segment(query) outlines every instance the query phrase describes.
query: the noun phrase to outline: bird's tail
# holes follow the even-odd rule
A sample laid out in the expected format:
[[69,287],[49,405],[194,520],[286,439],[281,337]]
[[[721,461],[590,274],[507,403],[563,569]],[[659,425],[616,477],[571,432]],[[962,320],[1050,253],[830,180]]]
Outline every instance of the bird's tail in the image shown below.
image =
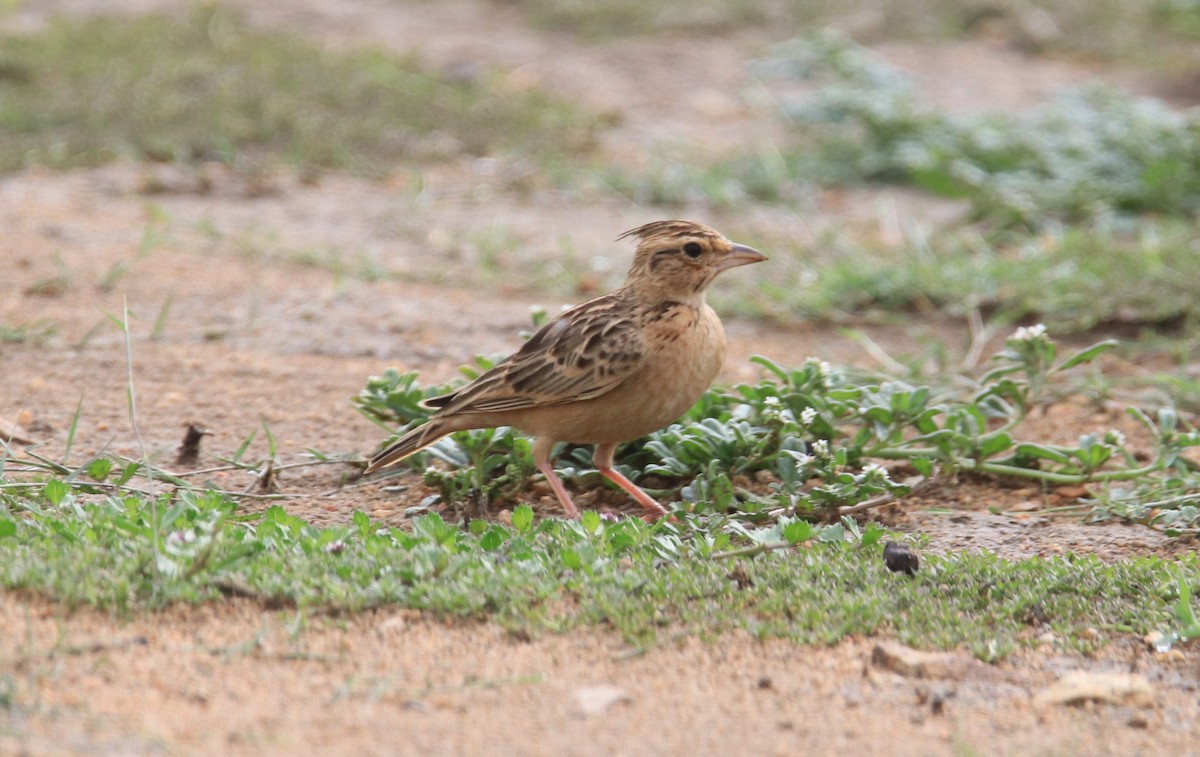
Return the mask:
[[363,475],[367,475],[379,471],[432,444],[455,430],[443,421],[434,419],[409,431],[396,441],[372,457]]

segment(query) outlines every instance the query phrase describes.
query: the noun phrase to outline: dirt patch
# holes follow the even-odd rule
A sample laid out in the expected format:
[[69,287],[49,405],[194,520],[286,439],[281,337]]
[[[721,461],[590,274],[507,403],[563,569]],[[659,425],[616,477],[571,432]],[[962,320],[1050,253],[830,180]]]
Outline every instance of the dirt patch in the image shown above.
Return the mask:
[[[239,600],[123,621],[6,592],[0,600],[0,686],[12,685],[14,706],[0,708],[0,751],[35,753],[468,753],[531,754],[724,752],[734,743],[748,753],[1184,753],[1193,748],[1197,662],[1192,650],[1150,657],[1138,640],[1121,639],[1090,660],[1055,652],[1052,642],[949,681],[916,681],[873,667],[867,638],[817,649],[734,634],[711,643],[683,637],[632,657],[619,639],[598,629],[519,642],[492,625],[446,626],[403,611],[301,619]],[[666,211],[633,207],[618,196],[499,195],[484,162],[431,169],[418,193],[400,176],[384,184],[331,175],[309,184],[282,174],[253,189],[214,168],[202,196],[168,168],[122,165],[65,175],[34,170],[0,180],[0,324],[44,323],[56,331],[45,341],[0,344],[0,418],[24,413],[45,454],[59,457],[78,402],[82,407],[73,460],[103,450],[140,455],[128,419],[123,339],[107,317],[131,309],[139,426],[154,459],[171,461],[189,421],[211,430],[204,451],[228,455],[253,431],[269,423],[287,463],[311,447],[332,453],[372,450],[383,435],[347,403],[371,375],[393,365],[441,382],[472,356],[510,351],[534,304],[551,309],[619,279],[629,252],[611,238]],[[772,41],[764,37],[637,39],[595,44],[528,29],[514,4],[493,3],[308,2],[275,6],[244,3],[257,22],[290,24],[335,45],[372,43],[418,53],[436,66],[493,65],[614,112],[619,124],[605,142],[614,160],[637,161],[662,138],[714,149],[770,135],[774,127],[743,99],[744,61]],[[1194,549],[1141,528],[1089,525],[1036,512],[1053,493],[983,480],[961,482],[879,515],[894,528],[926,533],[930,552],[988,549],[1012,556],[1090,552],[1113,557]],[[997,47],[964,44],[931,51],[891,45],[883,53],[916,75],[939,104],[969,110],[987,104],[1019,107],[1096,72],[1087,66],[1033,60]],[[814,208],[759,208],[704,215],[714,226],[815,243],[831,224],[878,223],[881,216],[940,220],[948,208],[908,191],[828,193]],[[345,522],[356,509],[395,525],[426,492],[411,475],[397,493],[377,483],[340,488],[344,470],[323,467],[288,471],[280,478],[289,510],[319,524]],[[757,380],[749,355],[764,354],[787,366],[814,355],[835,363],[871,361],[860,345],[818,324],[726,320],[731,352],[722,382]],[[1066,670],[1138,670],[1154,685],[1155,707],[1037,708],[1030,697]],[[179,9],[168,0],[114,3],[24,2],[5,26],[35,26],[55,11]],[[899,353],[929,339],[961,345],[959,325],[927,323],[874,329],[871,338]],[[1070,405],[1037,428],[1066,439],[1122,423],[1108,410]],[[489,231],[506,235],[501,264],[488,271],[471,238]],[[412,277],[374,281],[354,271],[373,262]],[[245,474],[212,474],[218,487],[244,488]],[[579,250],[576,270],[555,269],[551,263]],[[261,433],[247,455],[266,453]]]
[[[997,667],[963,660],[952,677],[929,680],[902,676],[872,663],[872,640],[851,640],[829,648],[802,649],[782,640],[758,641],[737,633],[710,643],[687,637],[634,656],[613,636],[590,630],[520,642],[491,625],[443,626],[407,612],[368,612],[345,618],[307,618],[300,633],[291,633],[292,617],[238,601],[172,611],[123,623],[89,610],[63,616],[59,608],[8,596],[0,610],[0,628],[10,640],[0,659],[29,707],[8,712],[0,743],[5,751],[33,753],[87,752],[212,754],[376,753],[425,754],[606,754],[721,753],[734,744],[752,754],[834,753],[945,754],[991,750],[999,743],[1010,753],[1187,753],[1196,719],[1194,659],[1153,660],[1133,645],[1118,645],[1100,659],[1086,662],[1045,651],[1026,652]],[[1132,667],[1152,683],[1154,707],[1034,707],[1030,698],[1071,669],[1127,671]],[[837,712],[836,718],[818,719],[813,714]]]

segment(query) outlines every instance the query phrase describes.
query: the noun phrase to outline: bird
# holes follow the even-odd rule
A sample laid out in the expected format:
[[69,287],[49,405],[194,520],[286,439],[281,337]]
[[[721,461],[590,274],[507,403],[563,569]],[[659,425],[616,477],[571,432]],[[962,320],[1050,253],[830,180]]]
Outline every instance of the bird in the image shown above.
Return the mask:
[[424,401],[434,411],[423,425],[415,427],[370,458],[364,476],[389,467],[447,435],[462,430],[508,426],[534,437],[533,458],[569,518],[579,518],[579,511],[550,463],[556,443],[594,444],[593,462],[599,473],[626,492],[645,509],[647,521],[667,515],[667,509],[613,467],[616,445],[647,435],[679,419],[710,386],[725,361],[725,334],[720,318],[705,300],[706,290],[719,274],[732,268],[767,260],[766,256],[750,247],[732,242],[708,226],[688,220],[654,221],[622,233],[616,240],[636,239],[636,251],[624,283],[616,290],[570,308],[542,326],[516,352],[456,391]]

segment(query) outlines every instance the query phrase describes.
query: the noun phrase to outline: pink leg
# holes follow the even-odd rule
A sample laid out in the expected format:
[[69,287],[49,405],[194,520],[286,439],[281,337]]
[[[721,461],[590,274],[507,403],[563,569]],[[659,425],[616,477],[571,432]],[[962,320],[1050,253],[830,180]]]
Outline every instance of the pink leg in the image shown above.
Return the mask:
[[533,448],[533,456],[537,469],[541,471],[563,507],[568,517],[574,519],[579,517],[579,513],[570,496],[554,470],[550,460],[550,455],[556,440],[546,437],[538,437]]
[[613,460],[616,444],[612,443],[596,444],[593,456],[593,461],[600,473],[625,491],[648,511],[644,518],[649,521],[654,521],[667,514],[667,510],[639,487],[613,468]]

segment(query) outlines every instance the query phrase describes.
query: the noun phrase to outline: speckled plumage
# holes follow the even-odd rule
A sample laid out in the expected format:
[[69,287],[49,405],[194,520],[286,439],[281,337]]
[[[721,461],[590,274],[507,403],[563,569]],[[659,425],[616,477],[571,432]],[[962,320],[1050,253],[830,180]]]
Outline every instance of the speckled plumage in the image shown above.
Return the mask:
[[616,291],[568,309],[540,329],[514,354],[458,391],[426,401],[437,410],[428,421],[371,458],[367,473],[382,469],[458,430],[508,425],[537,437],[533,457],[570,517],[579,513],[549,462],[555,442],[595,443],[594,461],[600,472],[623,488],[657,518],[666,513],[662,506],[611,467],[616,444],[642,436],[679,418],[708,388],[724,361],[725,341],[720,319],[704,300],[705,290],[722,270],[767,259],[754,249],[731,243],[713,229],[687,220],[653,222],[621,234],[639,241],[625,284]]

